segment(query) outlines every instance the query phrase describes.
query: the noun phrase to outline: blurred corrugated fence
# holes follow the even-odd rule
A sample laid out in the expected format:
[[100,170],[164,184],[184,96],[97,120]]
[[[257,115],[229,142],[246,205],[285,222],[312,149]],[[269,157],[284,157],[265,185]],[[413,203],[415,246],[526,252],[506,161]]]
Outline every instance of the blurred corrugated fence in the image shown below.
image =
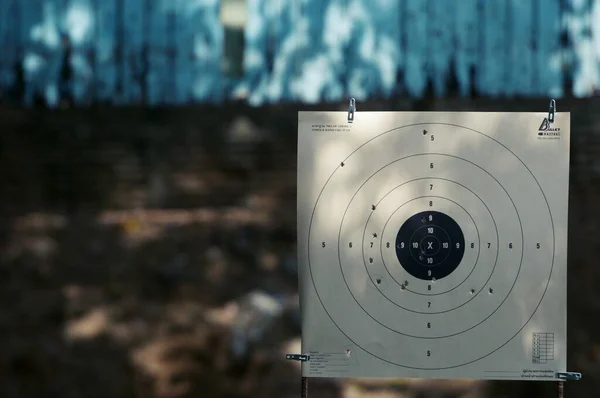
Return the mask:
[[[358,99],[383,98],[399,93],[420,98],[428,89],[441,97],[454,91],[466,96],[474,89],[483,96],[559,96],[564,95],[589,96],[600,89],[600,0],[517,0],[495,1],[471,0],[409,0],[387,1],[349,0],[186,0],[182,1],[160,0],[0,0],[0,97],[21,99],[28,103],[45,102],[56,106],[66,95],[63,88],[69,87],[76,103],[110,102],[117,104],[180,104],[192,102],[218,102],[230,97],[245,98],[252,106],[267,102],[294,101],[307,102],[336,101],[351,95]],[[240,20],[220,13],[221,3],[240,3],[245,14]],[[63,66],[67,36],[71,44],[70,69]],[[235,76],[226,76],[221,71],[222,66]],[[235,77],[243,70],[243,78]]]

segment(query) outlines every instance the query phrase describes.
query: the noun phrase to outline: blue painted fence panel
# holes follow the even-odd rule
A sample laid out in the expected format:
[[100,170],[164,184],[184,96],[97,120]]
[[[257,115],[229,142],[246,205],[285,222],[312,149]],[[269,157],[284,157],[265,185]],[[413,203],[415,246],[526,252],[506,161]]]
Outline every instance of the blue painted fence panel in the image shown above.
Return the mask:
[[[449,88],[467,96],[475,84],[479,94],[493,96],[590,96],[600,91],[600,0],[461,0],[459,8],[454,0],[246,0],[249,10],[243,45],[243,78],[222,75],[221,68],[225,35],[219,17],[221,0],[0,0],[0,98],[32,104],[43,98],[51,107],[59,104],[63,55],[61,33],[67,33],[72,43],[73,51],[69,61],[73,68],[71,92],[76,103],[84,105],[99,101],[121,104],[180,104],[192,102],[219,102],[229,98],[245,98],[253,105],[283,101],[337,101],[353,95],[360,100],[398,95],[422,96],[430,82],[436,96],[449,95]],[[14,65],[21,62],[22,74]],[[19,75],[25,87],[20,89]]]

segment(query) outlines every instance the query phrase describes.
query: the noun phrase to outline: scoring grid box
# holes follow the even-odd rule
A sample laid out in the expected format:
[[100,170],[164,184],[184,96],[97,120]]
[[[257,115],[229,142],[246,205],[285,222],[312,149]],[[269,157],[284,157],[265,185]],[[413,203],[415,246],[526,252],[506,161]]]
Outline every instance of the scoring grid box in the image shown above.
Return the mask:
[[533,333],[532,340],[532,357],[533,363],[540,364],[546,364],[550,360],[554,359],[554,333]]

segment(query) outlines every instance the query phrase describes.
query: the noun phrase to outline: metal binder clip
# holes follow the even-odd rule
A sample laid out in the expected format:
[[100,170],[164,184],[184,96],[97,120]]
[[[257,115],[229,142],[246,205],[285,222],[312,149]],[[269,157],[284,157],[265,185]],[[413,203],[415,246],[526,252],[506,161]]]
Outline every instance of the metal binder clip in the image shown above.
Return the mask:
[[561,380],[567,381],[574,380],[576,381],[581,379],[582,377],[581,373],[575,372],[566,372],[564,373],[557,373],[556,376]]
[[554,99],[551,99],[550,102],[549,111],[549,115],[548,119],[549,123],[554,123],[555,114],[556,110],[556,103]]
[[351,98],[350,101],[348,113],[348,123],[352,123],[354,119],[354,115],[356,110],[355,99],[356,98]]
[[300,354],[287,354],[286,357],[286,359],[291,360],[295,360],[305,362],[305,361],[309,361],[310,357],[308,355]]

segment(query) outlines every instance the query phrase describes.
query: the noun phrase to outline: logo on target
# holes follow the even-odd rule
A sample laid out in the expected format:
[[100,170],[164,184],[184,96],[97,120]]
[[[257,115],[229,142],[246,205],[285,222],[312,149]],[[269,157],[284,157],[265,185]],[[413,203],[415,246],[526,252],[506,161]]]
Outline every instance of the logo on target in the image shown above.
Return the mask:
[[549,118],[544,118],[538,130],[538,135],[540,138],[544,138],[557,139],[560,137],[560,128],[555,127],[551,127],[550,123],[548,119]]

